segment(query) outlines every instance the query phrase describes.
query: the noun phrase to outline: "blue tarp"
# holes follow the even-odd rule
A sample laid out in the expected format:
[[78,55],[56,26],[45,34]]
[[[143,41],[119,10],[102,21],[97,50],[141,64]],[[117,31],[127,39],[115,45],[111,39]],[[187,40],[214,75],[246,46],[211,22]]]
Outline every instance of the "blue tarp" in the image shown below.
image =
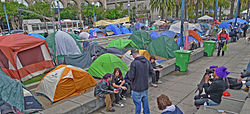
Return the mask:
[[37,33],[32,33],[27,35],[32,36],[42,39],[47,39],[45,37]]
[[151,36],[153,40],[161,36],[156,32],[151,32],[150,35]]
[[93,36],[93,32],[102,32],[103,34],[103,31],[102,30],[98,28],[94,28],[94,29],[89,30],[89,34],[92,36]]
[[121,29],[120,27],[120,31],[123,33],[121,34],[126,34],[131,33],[126,27],[122,27]]
[[[237,18],[237,23],[242,23],[240,24],[249,23],[247,21],[239,18]],[[235,22],[235,18],[231,19],[225,22],[231,23],[229,22],[232,22],[234,23]]]
[[136,29],[140,29],[142,27],[146,25],[142,23],[136,23],[135,26]]
[[[188,36],[188,42],[192,41],[193,40],[197,42],[198,44],[198,41],[192,36]],[[178,46],[180,46],[181,38],[178,38],[177,41]],[[184,37],[183,39],[184,47],[186,44],[186,37]]]
[[231,25],[227,22],[224,22],[220,24],[219,27],[220,28],[222,28],[229,29],[229,25]]
[[165,31],[161,33],[160,36],[167,36],[171,38],[175,38],[173,37],[177,34],[175,32],[171,31]]
[[114,35],[118,35],[122,34],[122,33],[118,27],[116,26],[118,25],[111,24],[105,27],[107,28],[104,29],[109,30],[110,30],[114,32]]

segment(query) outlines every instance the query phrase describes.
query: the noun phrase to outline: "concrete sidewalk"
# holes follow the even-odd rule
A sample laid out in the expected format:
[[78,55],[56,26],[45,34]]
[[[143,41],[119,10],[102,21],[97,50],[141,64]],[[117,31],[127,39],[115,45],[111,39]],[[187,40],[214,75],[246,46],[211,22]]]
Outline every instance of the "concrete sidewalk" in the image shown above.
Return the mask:
[[[178,72],[174,72],[161,78],[160,80],[163,81],[163,84],[160,84],[158,88],[154,88],[150,87],[149,90],[149,102],[151,114],[159,114],[161,111],[158,109],[156,99],[160,94],[165,94],[169,96],[173,103],[179,107],[185,114],[192,114],[197,112],[196,108],[193,104],[194,100],[193,99],[194,95],[197,95],[194,92],[205,71],[205,69],[212,65],[225,66],[231,72],[230,77],[236,77],[240,76],[240,72],[245,68],[250,60],[250,42],[246,43],[242,38],[236,43],[230,43],[224,57],[219,57],[215,56],[217,51],[215,51],[213,57],[204,57],[189,64],[188,71],[184,73]],[[113,108],[116,110],[115,114],[130,114],[134,113],[135,108],[132,100],[129,96],[126,101],[123,101],[125,107],[122,108],[116,107]],[[110,114],[105,111],[105,107],[94,112],[93,114]],[[231,110],[238,113],[241,111],[242,105],[235,105],[237,110]]]

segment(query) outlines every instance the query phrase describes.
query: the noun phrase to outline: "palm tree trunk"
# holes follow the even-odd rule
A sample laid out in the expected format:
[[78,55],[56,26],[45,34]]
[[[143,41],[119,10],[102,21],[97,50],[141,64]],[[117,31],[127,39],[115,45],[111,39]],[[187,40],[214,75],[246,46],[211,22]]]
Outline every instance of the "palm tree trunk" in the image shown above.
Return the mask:
[[241,17],[240,13],[241,11],[240,12],[241,8],[241,0],[239,0],[239,6],[238,13],[238,17]]
[[188,2],[187,4],[188,0],[185,0],[185,4],[184,7],[185,5],[184,10],[185,8],[184,12],[185,16],[184,14],[184,20],[187,20],[187,14],[188,6],[187,8]]
[[197,0],[196,2],[195,11],[196,15],[195,19],[195,23],[197,21],[199,13],[198,15],[199,3],[200,0]]
[[249,19],[250,21],[249,16],[250,11],[249,13],[250,9],[249,11],[250,6],[250,2],[248,4],[247,15],[247,19],[248,23],[250,22]]
[[176,0],[176,19],[178,19],[179,13],[178,15],[179,9],[179,0]]
[[216,0],[214,0],[214,6],[213,4],[214,8],[213,7],[214,10],[214,20],[216,20],[216,17],[215,16],[217,16],[216,5]]
[[162,16],[161,19],[164,19],[164,9],[161,9]]
[[230,12],[230,16],[228,17],[233,18],[234,8],[234,4],[235,0],[231,0],[231,5]]
[[221,23],[221,16],[222,10],[222,6],[220,6],[219,15],[219,20]]
[[202,16],[204,16],[204,3],[202,1]]

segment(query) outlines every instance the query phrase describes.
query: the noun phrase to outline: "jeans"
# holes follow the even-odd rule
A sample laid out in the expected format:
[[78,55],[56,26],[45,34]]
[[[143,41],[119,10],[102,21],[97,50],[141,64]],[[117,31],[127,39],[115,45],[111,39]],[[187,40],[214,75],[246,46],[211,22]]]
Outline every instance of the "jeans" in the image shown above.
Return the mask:
[[135,114],[140,114],[141,112],[141,101],[143,105],[143,113],[146,114],[150,114],[149,106],[148,101],[148,90],[147,90],[140,92],[132,91],[132,98],[135,105]]
[[205,94],[201,94],[203,95],[197,96],[194,97],[195,101],[194,105],[195,103],[195,106],[199,106],[204,104],[206,101],[208,105],[211,106],[215,105],[219,105],[219,104],[215,102],[208,98],[209,97]]
[[152,83],[156,84],[158,82],[160,73],[159,71],[155,71],[155,76],[152,75]]
[[[249,88],[250,86],[250,81],[248,81],[245,83],[247,88]],[[250,77],[250,76],[248,77],[249,79]]]

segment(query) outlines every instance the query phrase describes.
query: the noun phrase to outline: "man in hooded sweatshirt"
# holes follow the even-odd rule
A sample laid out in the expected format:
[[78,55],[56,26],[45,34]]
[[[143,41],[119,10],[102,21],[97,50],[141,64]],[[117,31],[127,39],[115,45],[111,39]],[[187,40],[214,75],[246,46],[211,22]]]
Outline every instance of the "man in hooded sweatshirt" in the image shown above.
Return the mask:
[[131,50],[131,55],[133,56],[134,60],[131,64],[130,67],[130,69],[128,73],[128,79],[131,83],[131,87],[132,91],[131,93],[133,101],[135,105],[135,114],[140,114],[141,112],[141,104],[143,104],[143,113],[146,114],[150,114],[149,106],[148,101],[148,84],[149,75],[155,76],[155,73],[153,68],[151,64],[144,56],[140,56],[139,51],[139,50],[135,49],[137,50]]

